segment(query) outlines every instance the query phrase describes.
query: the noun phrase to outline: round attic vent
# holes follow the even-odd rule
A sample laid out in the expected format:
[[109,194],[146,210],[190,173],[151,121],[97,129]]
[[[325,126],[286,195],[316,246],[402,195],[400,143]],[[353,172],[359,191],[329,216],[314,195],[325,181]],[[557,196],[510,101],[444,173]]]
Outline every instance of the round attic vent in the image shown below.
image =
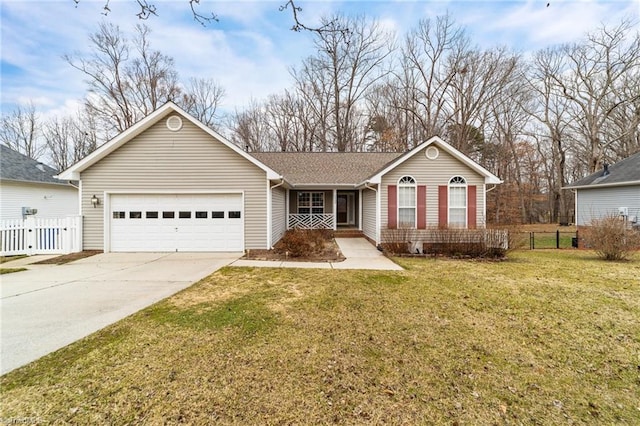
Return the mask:
[[430,146],[425,150],[425,154],[428,159],[434,160],[438,158],[439,154],[439,152],[438,148],[434,146]]
[[182,127],[182,120],[179,116],[173,115],[166,120],[166,125],[168,129],[175,132],[176,131],[180,130]]

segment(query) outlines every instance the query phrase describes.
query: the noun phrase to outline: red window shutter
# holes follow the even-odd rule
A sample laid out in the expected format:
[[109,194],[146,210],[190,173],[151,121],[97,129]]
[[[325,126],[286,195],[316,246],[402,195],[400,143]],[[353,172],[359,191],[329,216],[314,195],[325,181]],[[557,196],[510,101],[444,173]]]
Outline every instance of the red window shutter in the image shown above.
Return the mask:
[[420,184],[417,188],[417,229],[426,229],[426,186]]
[[442,228],[447,227],[448,223],[448,186],[444,185],[438,187],[438,225]]
[[477,226],[477,187],[469,185],[467,189],[467,204],[468,202],[467,211],[467,223],[469,229],[475,229]]
[[397,185],[388,185],[388,229],[397,229]]

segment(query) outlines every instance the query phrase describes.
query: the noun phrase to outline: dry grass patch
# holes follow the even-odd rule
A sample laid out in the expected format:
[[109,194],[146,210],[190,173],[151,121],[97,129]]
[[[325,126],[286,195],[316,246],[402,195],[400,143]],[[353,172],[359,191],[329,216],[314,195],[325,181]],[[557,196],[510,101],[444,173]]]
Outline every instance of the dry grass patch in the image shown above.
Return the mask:
[[476,262],[453,260],[397,259],[408,270],[401,272],[226,268],[173,297],[66,348],[1,378],[2,418],[35,417],[46,423],[107,424],[213,423],[234,424],[382,423],[401,424],[457,423],[462,424],[520,423],[531,424],[570,423],[637,424],[640,418],[638,397],[640,354],[640,262],[608,263],[597,261],[591,252],[519,252],[506,262]]

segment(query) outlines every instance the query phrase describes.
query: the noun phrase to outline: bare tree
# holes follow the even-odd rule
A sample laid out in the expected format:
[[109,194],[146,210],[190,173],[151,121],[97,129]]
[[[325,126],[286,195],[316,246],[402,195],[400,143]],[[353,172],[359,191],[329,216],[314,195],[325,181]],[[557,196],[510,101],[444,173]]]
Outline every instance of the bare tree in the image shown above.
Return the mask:
[[556,75],[563,72],[563,52],[557,48],[549,48],[540,51],[535,54],[528,78],[529,85],[536,95],[537,102],[527,110],[538,123],[537,127],[533,128],[532,133],[538,145],[539,151],[547,160],[546,165],[546,171],[549,199],[550,220],[554,222],[568,216],[568,203],[566,192],[561,188],[568,183],[566,176],[568,151],[571,146],[570,111],[570,103],[563,93],[562,89],[556,83]]
[[203,123],[213,129],[219,129],[221,118],[218,114],[218,109],[226,93],[224,89],[216,83],[213,79],[199,78],[191,78],[184,94],[183,94],[180,102],[184,109]]
[[456,56],[451,58],[450,68],[455,69],[447,86],[447,101],[451,115],[447,128],[447,132],[450,142],[458,149],[478,161],[482,161],[482,152],[485,139],[484,128],[493,104],[508,101],[503,93],[517,71],[518,57],[504,48],[495,48],[487,51],[469,50],[462,50],[457,52]]
[[[289,10],[292,14],[293,24],[291,28],[295,32],[308,31],[320,33],[332,30],[323,25],[319,27],[309,26],[301,20],[300,15],[303,10],[294,0],[288,0],[279,6],[280,12]],[[202,13],[198,9],[201,0],[184,0],[188,4],[194,20],[204,26],[213,22],[218,22],[219,18],[215,13],[211,12]],[[158,16],[158,9],[155,3],[147,0],[132,0],[137,4],[138,8],[136,15],[139,19],[144,20],[148,19],[153,16]],[[103,9],[102,14],[106,16],[111,12],[111,0],[104,0]],[[73,0],[77,8],[81,0]],[[340,31],[348,31],[347,27]]]
[[448,89],[456,73],[465,70],[456,63],[464,57],[462,53],[468,51],[469,39],[462,27],[457,25],[449,15],[438,16],[435,20],[429,19],[420,20],[416,28],[407,34],[402,52],[403,60],[401,64],[402,74],[396,74],[397,82],[400,87],[405,87],[412,91],[413,103],[404,102],[398,105],[417,118],[426,137],[437,135],[443,136],[445,132],[445,127],[452,114],[447,103]]
[[249,151],[270,151],[275,150],[271,143],[269,124],[266,115],[264,106],[254,101],[250,105],[242,111],[237,111],[230,117],[231,141],[237,145]]
[[143,25],[136,26],[137,36],[131,41],[126,38],[117,25],[101,23],[98,31],[89,37],[92,51],[90,55],[83,57],[79,55],[65,55],[65,59],[72,66],[85,74],[90,90],[85,102],[88,109],[108,134],[123,131],[167,101],[176,99],[180,93],[172,58],[151,49],[148,38],[150,32],[149,28]]
[[76,117],[54,118],[44,125],[43,136],[47,146],[51,160],[51,164],[59,171],[64,170],[90,153],[97,147],[97,131],[93,128],[90,116],[80,114]]
[[0,141],[7,146],[31,158],[38,160],[44,154],[46,147],[42,144],[40,139],[41,133],[41,124],[34,105],[31,103],[25,107],[19,106],[11,112],[0,117]]
[[303,63],[300,69],[293,69],[291,73],[296,82],[296,94],[306,106],[308,113],[304,118],[306,128],[313,128],[314,132],[310,134],[311,138],[310,142],[311,150],[327,151],[331,149],[332,143],[331,128],[332,124],[331,117],[331,111],[330,80],[320,65],[320,61],[314,58],[307,58]]
[[[487,155],[483,156],[484,165],[488,166],[505,181],[505,185],[500,185],[490,193],[498,205],[503,204],[511,207],[512,211],[504,214],[502,218],[498,216],[501,212],[498,208],[494,209],[495,221],[507,220],[511,222],[519,220],[522,224],[531,222],[534,208],[535,190],[540,188],[532,185],[532,180],[530,163],[534,160],[535,152],[525,138],[526,133],[532,118],[528,111],[532,108],[533,94],[531,89],[524,81],[525,66],[524,62],[518,60],[517,69],[505,80],[499,95],[490,98],[488,119],[484,126],[487,134],[487,145],[492,147],[491,165],[489,166]],[[517,206],[516,212],[512,209]]]
[[588,34],[585,42],[562,46],[562,51],[565,61],[565,68],[550,76],[566,98],[571,101],[574,119],[573,128],[581,136],[580,140],[584,145],[587,164],[591,172],[597,170],[603,161],[606,151],[613,142],[624,136],[624,129],[622,135],[605,135],[603,131],[608,120],[626,105],[636,103],[640,97],[640,91],[630,93],[624,89],[628,82],[628,76],[640,73],[640,33],[636,31],[632,33],[634,26],[631,21],[627,20],[612,28],[604,26],[595,32]]
[[[312,98],[313,104],[319,104],[330,120],[329,134],[332,139],[326,149],[334,149],[338,151],[357,150],[364,146],[363,127],[363,116],[358,106],[363,100],[365,94],[377,81],[389,72],[385,68],[385,61],[392,51],[392,47],[388,43],[391,38],[390,34],[385,34],[377,22],[367,20],[363,17],[351,18],[339,15],[321,20],[329,31],[316,34],[315,45],[318,54],[305,60],[301,72],[293,72],[300,90],[304,92],[303,96]],[[349,28],[348,33],[338,31],[339,28]]]

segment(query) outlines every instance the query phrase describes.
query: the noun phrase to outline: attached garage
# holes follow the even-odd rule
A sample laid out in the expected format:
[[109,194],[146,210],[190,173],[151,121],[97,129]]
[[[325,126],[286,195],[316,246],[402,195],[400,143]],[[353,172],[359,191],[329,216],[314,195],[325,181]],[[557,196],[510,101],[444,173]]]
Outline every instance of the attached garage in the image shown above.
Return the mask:
[[273,183],[283,181],[283,177],[172,103],[169,102],[124,131],[60,174],[60,179],[80,181],[80,213],[83,217],[83,249],[110,252],[151,252],[200,251],[237,252],[246,250],[271,248],[272,242],[270,188]]
[[202,194],[111,194],[109,198],[109,222],[110,252],[173,252],[177,251],[198,252],[232,252],[244,250],[244,226],[243,193],[228,193]]

